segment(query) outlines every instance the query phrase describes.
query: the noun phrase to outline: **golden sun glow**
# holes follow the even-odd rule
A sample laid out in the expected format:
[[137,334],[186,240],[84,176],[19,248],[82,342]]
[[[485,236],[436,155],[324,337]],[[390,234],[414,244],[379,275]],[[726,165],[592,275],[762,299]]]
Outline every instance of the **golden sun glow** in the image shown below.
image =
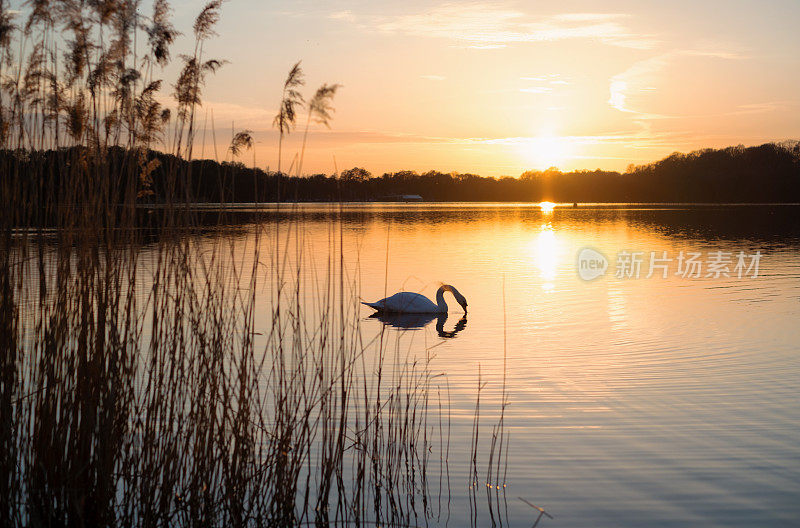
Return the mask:
[[547,201],[544,201],[538,204],[543,213],[547,214],[548,213],[552,213],[556,205],[555,203]]
[[[241,0],[225,4],[220,22],[219,59],[235,59],[235,64],[208,76],[202,104],[222,126],[218,131],[202,115],[194,149],[205,157],[225,153],[231,140],[221,129],[252,130],[256,148],[237,161],[249,163],[253,154],[260,169],[287,170],[295,153],[303,152],[301,171],[307,176],[361,166],[375,176],[405,170],[517,177],[526,171],[556,167],[564,172],[598,169],[616,171],[657,161],[673,153],[742,144],[751,145],[799,137],[800,54],[786,52],[797,47],[796,20],[800,19],[800,2],[784,1],[775,9],[762,8],[779,2],[730,2],[707,0],[692,14],[696,23],[686,25],[683,2],[615,2],[611,8],[586,0],[571,2],[456,2],[325,2],[318,0],[288,4],[276,16],[252,16],[263,11],[263,1]],[[290,63],[301,59],[308,83],[299,92],[309,99],[321,83],[343,85],[330,102],[333,111],[328,127],[312,118],[306,135],[307,107],[298,113],[297,131],[287,135],[272,126]],[[314,35],[313,43],[282,39],[279,53],[263,54],[277,35]],[[166,72],[159,102],[173,109],[168,89],[171,73]],[[181,2],[181,25],[192,15],[191,2]],[[726,89],[732,78],[745,80]]]
[[562,166],[573,156],[573,148],[568,139],[563,137],[547,134],[529,138],[520,143],[519,147],[521,156],[527,164],[531,164],[532,168],[543,170],[553,166],[557,167]]

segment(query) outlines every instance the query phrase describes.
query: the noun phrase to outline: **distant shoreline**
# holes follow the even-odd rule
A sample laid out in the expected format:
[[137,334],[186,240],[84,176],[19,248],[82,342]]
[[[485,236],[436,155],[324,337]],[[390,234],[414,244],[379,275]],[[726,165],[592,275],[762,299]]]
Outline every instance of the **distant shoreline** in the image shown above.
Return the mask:
[[[363,201],[319,201],[277,202],[221,202],[217,203],[199,202],[179,205],[183,207],[187,206],[193,210],[226,210],[249,209],[284,209],[288,206],[321,205],[369,206],[374,205],[408,208],[430,208],[438,206],[475,204],[482,207],[489,206],[505,207],[509,206],[526,207],[541,207],[541,202],[532,201],[528,202],[516,201],[437,201],[423,202]],[[588,202],[575,204],[567,202],[553,204],[555,209],[614,209],[637,208],[671,208],[736,207],[798,207],[800,203],[766,202],[732,202],[728,203],[698,202]],[[148,210],[161,210],[176,206],[176,204],[156,203],[137,204],[137,208]]]
[[[376,175],[357,167],[332,175],[318,174],[305,176],[271,172],[237,162],[218,162],[206,159],[188,161],[182,158],[154,150],[134,151],[119,147],[106,148],[100,158],[92,161],[105,172],[106,181],[112,181],[116,196],[109,198],[111,203],[167,204],[208,203],[242,204],[293,203],[529,203],[552,202],[568,207],[575,203],[583,205],[647,204],[660,207],[688,204],[800,204],[800,142],[719,149],[707,149],[685,154],[676,153],[655,163],[630,168],[624,173],[603,170],[563,172],[554,168],[543,171],[527,171],[516,177],[494,178],[465,173],[430,171],[422,173],[407,170]],[[19,181],[19,188],[9,187],[18,197],[18,204],[33,199],[35,208],[47,206],[63,207],[69,190],[97,184],[71,169],[89,158],[81,147],[67,149],[30,152],[0,151],[0,163],[6,170],[0,181]],[[40,174],[38,179],[23,178],[15,180],[15,175]],[[78,194],[69,200],[81,200]]]

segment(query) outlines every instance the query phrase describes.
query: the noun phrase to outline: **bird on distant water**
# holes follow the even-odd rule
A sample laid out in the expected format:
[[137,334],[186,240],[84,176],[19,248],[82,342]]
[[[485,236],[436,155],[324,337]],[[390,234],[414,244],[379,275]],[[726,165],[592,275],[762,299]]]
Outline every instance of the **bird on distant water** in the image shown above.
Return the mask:
[[436,297],[436,304],[426,297],[420,294],[412,292],[400,292],[381,300],[372,303],[364,302],[361,303],[371,307],[379,312],[388,313],[400,313],[443,314],[448,312],[448,307],[444,299],[444,293],[450,291],[466,313],[467,309],[467,303],[466,299],[457,289],[450,285],[443,285],[437,290]]

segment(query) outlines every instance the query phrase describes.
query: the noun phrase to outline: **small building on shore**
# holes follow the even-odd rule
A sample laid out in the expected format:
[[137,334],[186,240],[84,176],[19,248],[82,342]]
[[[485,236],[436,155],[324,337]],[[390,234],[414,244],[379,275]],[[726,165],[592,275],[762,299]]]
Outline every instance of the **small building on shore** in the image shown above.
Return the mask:
[[382,201],[393,202],[422,202],[423,200],[422,196],[414,194],[398,194],[396,195],[387,195],[382,198]]

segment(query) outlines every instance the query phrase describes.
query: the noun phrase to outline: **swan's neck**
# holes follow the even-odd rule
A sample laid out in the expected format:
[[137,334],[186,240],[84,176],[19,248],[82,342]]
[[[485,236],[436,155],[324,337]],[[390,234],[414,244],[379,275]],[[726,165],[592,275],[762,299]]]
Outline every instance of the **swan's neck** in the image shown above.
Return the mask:
[[444,299],[444,292],[448,290],[446,286],[441,286],[437,291],[436,297],[436,301],[438,306],[438,311],[441,313],[448,313],[448,307]]

